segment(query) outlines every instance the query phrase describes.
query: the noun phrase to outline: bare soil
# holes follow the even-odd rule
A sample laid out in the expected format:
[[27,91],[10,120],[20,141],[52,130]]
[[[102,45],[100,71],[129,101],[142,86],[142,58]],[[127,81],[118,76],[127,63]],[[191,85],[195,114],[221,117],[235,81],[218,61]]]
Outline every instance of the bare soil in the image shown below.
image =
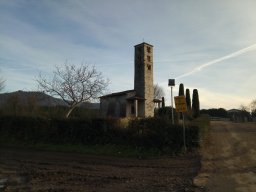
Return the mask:
[[145,191],[149,192],[182,191],[193,191],[198,190],[193,184],[193,179],[197,174],[200,167],[200,158],[198,154],[188,154],[184,156],[174,157],[168,157],[170,156],[143,159],[110,157],[102,156],[93,156],[74,153],[65,153],[55,152],[37,151],[24,149],[0,147],[0,191],[22,191],[27,192],[31,191],[44,192],[48,191],[63,192],[81,191],[90,192],[108,192],[112,191],[125,192],[141,192]]
[[216,121],[211,123],[211,131],[202,148],[202,168],[198,176],[194,180],[194,184],[203,187],[204,191],[215,192],[256,192],[256,123],[237,123]]

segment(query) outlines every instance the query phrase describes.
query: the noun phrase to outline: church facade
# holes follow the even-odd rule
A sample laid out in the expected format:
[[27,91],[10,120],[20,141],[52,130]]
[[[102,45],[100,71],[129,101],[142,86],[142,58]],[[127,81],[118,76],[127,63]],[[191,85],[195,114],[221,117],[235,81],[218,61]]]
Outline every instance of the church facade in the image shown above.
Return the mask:
[[140,117],[144,118],[145,117],[154,117],[154,99],[153,76],[153,46],[144,42],[134,46],[135,53],[134,56],[134,89],[106,95],[100,97],[100,106],[101,114],[105,117],[119,117],[117,118],[128,117],[133,118]]

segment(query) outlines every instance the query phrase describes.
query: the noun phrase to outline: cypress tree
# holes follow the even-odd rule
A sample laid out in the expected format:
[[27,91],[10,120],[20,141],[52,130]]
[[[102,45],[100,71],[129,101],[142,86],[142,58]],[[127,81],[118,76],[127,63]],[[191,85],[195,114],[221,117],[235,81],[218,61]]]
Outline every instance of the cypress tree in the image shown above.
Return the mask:
[[165,106],[165,100],[163,96],[162,98],[162,108],[166,107]]
[[187,109],[189,113],[191,110],[191,103],[190,90],[188,89],[186,89],[186,99]]
[[198,90],[196,89],[193,90],[192,103],[192,107],[193,117],[196,118],[200,116],[200,106],[199,99]]
[[[184,92],[184,85],[181,83],[179,86],[179,96],[184,96],[185,95]],[[182,119],[183,118],[182,113],[179,113],[179,118]]]
[[179,96],[185,95],[184,92],[184,85],[181,83],[179,86]]

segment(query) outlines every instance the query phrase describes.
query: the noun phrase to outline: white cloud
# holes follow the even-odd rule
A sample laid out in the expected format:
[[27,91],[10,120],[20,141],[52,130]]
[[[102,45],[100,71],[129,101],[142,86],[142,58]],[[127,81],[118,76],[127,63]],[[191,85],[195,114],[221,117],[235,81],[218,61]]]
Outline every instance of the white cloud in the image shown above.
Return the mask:
[[252,44],[254,45],[251,45],[245,48],[241,49],[237,51],[224,56],[213,60],[206,63],[200,65],[190,71],[183,74],[175,78],[178,79],[188,76],[193,75],[195,73],[199,72],[205,68],[215,64],[217,63],[224,62],[225,60],[233,58],[254,50],[255,52],[256,48],[256,44]]

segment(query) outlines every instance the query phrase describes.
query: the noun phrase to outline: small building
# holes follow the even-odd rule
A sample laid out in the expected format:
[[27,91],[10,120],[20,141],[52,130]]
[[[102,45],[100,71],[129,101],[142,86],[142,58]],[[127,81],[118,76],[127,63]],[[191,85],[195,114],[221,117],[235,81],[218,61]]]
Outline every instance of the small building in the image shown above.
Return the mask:
[[101,114],[105,117],[154,117],[154,99],[153,76],[153,46],[144,42],[134,46],[135,50],[134,61],[134,89],[106,95],[100,97],[100,106]]

